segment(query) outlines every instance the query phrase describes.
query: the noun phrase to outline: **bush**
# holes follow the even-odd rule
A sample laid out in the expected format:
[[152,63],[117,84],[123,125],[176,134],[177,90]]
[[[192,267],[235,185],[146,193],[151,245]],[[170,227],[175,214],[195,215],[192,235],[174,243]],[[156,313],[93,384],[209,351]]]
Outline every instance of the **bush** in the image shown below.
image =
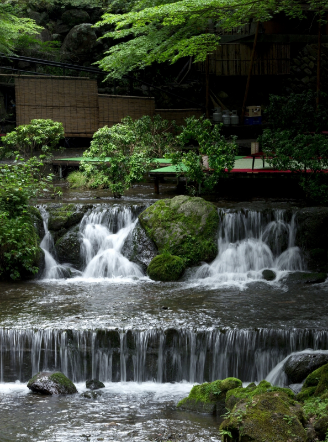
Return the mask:
[[32,156],[37,149],[41,151],[40,159],[44,159],[49,157],[54,149],[59,149],[59,143],[64,137],[64,129],[62,123],[56,122],[49,119],[45,120],[41,119],[35,119],[28,125],[23,125],[19,126],[13,131],[2,138],[3,143],[3,147],[0,147],[0,159],[13,157],[18,154],[26,159]]

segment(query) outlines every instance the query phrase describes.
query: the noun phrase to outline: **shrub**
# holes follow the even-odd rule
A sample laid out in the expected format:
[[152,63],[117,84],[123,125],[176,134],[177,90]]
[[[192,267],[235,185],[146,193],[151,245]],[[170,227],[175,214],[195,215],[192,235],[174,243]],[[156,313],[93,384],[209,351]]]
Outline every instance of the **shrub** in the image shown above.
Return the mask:
[[49,157],[54,149],[61,149],[58,147],[60,142],[64,137],[64,129],[62,123],[56,122],[49,119],[45,120],[41,119],[35,119],[28,125],[23,125],[19,126],[13,131],[2,138],[3,143],[3,147],[0,147],[0,159],[13,157],[18,154],[26,159],[27,158],[33,155],[36,150],[41,151],[40,159],[44,159]]

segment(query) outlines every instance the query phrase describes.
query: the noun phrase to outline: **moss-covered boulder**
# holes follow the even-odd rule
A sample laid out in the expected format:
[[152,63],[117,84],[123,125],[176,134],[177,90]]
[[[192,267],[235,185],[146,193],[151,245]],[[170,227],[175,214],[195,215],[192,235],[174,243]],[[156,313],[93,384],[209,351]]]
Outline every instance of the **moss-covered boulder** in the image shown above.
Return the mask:
[[46,207],[49,214],[48,225],[49,230],[52,232],[55,242],[62,236],[67,232],[67,229],[80,223],[84,215],[93,205],[89,205],[77,204],[70,203],[68,204],[50,204]]
[[230,412],[228,416],[221,424],[220,430],[232,436],[226,436],[226,440],[230,442],[261,442],[265,441],[276,442],[306,442],[307,439],[306,432],[302,424],[304,417],[301,407],[288,395],[283,391],[269,391],[256,394],[239,399]]
[[216,238],[219,221],[219,216],[216,207],[211,203],[199,197],[178,196],[171,199],[166,199],[158,201],[140,214],[139,219],[148,236],[154,241],[160,253],[166,251],[176,256],[182,257],[189,265],[212,260],[217,256],[217,243]]
[[224,380],[219,380],[209,383],[204,383],[200,385],[195,385],[190,392],[189,396],[181,400],[178,404],[178,408],[205,413],[215,414],[219,417],[225,413],[225,402],[227,393],[230,389],[234,389],[241,386],[242,382],[236,378],[227,378]]
[[327,273],[323,272],[319,273],[313,272],[294,272],[287,275],[286,283],[290,284],[300,284],[298,283],[307,284],[316,284],[325,282],[327,278]]
[[318,353],[309,353],[307,354],[303,354],[293,355],[288,358],[284,365],[284,370],[288,378],[290,384],[303,382],[305,378],[315,370],[324,365],[328,363],[328,354]]
[[63,373],[59,372],[40,372],[31,378],[28,383],[27,386],[29,389],[36,393],[47,395],[72,394],[77,393],[77,390],[75,386],[72,381],[67,378]]
[[161,281],[165,282],[178,280],[182,275],[185,269],[186,265],[186,261],[180,257],[164,253],[153,258],[148,267],[147,272],[150,278],[156,281]]
[[306,399],[312,396],[317,397],[323,395],[324,393],[328,393],[328,363],[310,373],[306,378],[301,391],[297,396],[297,399],[301,401]]

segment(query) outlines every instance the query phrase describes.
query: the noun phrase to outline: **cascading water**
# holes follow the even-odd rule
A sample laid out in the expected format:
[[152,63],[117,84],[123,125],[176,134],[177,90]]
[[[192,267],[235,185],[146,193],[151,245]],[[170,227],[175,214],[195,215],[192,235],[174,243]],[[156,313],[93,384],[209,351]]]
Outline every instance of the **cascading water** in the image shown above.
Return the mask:
[[42,279],[59,279],[67,277],[70,273],[71,267],[69,264],[65,265],[60,265],[55,258],[56,252],[53,238],[48,228],[48,224],[49,214],[43,206],[40,206],[39,208],[43,221],[43,225],[45,234],[40,244],[40,248],[44,251],[44,269],[41,275]]
[[[270,329],[248,330],[235,330],[231,329],[213,330],[159,329],[137,330],[20,330],[0,329],[0,380],[8,382],[17,380],[26,381],[35,373],[45,370],[59,370],[67,375],[75,382],[80,382],[90,378],[96,378],[108,382],[131,381],[140,382],[153,381],[158,383],[187,381],[200,383],[235,376],[246,382],[259,381],[266,378],[273,368],[293,352],[298,352],[310,348],[315,349],[328,349],[328,331],[296,329],[292,330]],[[273,380],[276,385],[284,385],[284,377],[275,375]]]
[[140,268],[137,264],[131,262],[121,254],[121,250],[128,235],[135,226],[136,222],[130,208],[122,207],[114,207],[110,209],[104,209],[100,207],[89,214],[85,215],[80,224],[80,229],[82,241],[81,246],[81,253],[86,266],[82,276],[85,278],[99,278],[134,277],[139,278],[144,276]]
[[262,270],[267,269],[273,269],[277,275],[282,271],[293,271],[302,270],[304,266],[300,250],[295,244],[295,234],[296,230],[295,219],[295,214],[288,221],[288,212],[281,210],[276,210],[264,213],[250,210],[235,211],[219,209],[219,214],[221,220],[218,235],[218,244],[219,254],[211,264],[204,264],[197,271],[193,278],[202,279],[209,283],[242,283],[262,279]]

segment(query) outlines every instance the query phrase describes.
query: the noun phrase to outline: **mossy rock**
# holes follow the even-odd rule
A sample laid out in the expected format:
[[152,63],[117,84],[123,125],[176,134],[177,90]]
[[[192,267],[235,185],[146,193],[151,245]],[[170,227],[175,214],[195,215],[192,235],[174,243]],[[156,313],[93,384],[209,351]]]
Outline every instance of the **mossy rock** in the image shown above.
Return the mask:
[[49,213],[48,227],[50,231],[59,231],[73,226],[80,223],[84,215],[92,206],[91,205],[87,205],[68,203],[70,204],[52,204],[47,206],[47,210]]
[[287,277],[287,283],[296,283],[311,284],[324,283],[327,278],[327,273],[321,272],[322,273],[310,272],[292,272],[294,273],[290,273]]
[[185,269],[186,265],[186,261],[180,257],[172,255],[165,253],[166,254],[158,255],[152,259],[147,269],[147,273],[152,280],[165,282],[178,280],[182,275]]
[[173,255],[181,257],[186,261],[188,265],[200,263],[202,261],[211,261],[217,256],[217,244],[216,237],[219,224],[219,216],[216,207],[211,203],[199,197],[178,196],[171,199],[166,199],[158,201],[140,214],[139,219],[148,236],[154,241],[160,253],[167,251]]
[[326,364],[314,371],[309,375],[307,377],[303,385],[301,392],[309,387],[316,387],[316,388],[313,394],[315,396],[321,396],[322,394],[327,392],[328,388],[328,364]]
[[96,379],[91,379],[93,380],[87,380],[86,383],[86,388],[90,389],[91,390],[97,390],[103,388],[105,388],[105,385],[100,381]]
[[328,354],[320,353],[299,354],[290,356],[285,363],[283,368],[288,377],[289,383],[293,384],[303,382],[305,378],[315,370],[328,363]]
[[56,251],[58,259],[60,263],[69,263],[73,265],[76,269],[82,270],[83,264],[83,260],[81,256],[80,249],[80,237],[79,226],[75,226],[67,230],[65,234],[56,241],[55,246]]
[[223,380],[218,380],[211,383],[204,383],[200,385],[195,385],[190,392],[189,396],[180,401],[177,406],[180,408],[198,412],[214,414],[215,413],[219,416],[225,412],[225,400],[227,392],[231,389],[241,386],[242,382],[236,378],[227,378]]
[[270,392],[260,393],[251,397],[246,397],[238,401],[220,427],[220,430],[230,432],[231,436],[225,438],[230,442],[261,442],[265,441],[276,442],[306,442],[307,438],[306,433],[301,421],[304,420],[302,411],[300,406],[296,403],[283,391],[272,391]]
[[246,388],[240,387],[233,389],[229,390],[226,396],[226,409],[232,410],[235,405],[240,401],[252,399],[255,396],[269,392],[283,393],[287,396],[292,400],[293,400],[295,396],[291,389],[272,386],[268,381],[262,380],[257,386],[253,383],[248,385]]
[[31,378],[28,383],[27,387],[36,393],[47,395],[72,394],[77,393],[77,390],[73,382],[69,379],[61,372],[40,372]]

